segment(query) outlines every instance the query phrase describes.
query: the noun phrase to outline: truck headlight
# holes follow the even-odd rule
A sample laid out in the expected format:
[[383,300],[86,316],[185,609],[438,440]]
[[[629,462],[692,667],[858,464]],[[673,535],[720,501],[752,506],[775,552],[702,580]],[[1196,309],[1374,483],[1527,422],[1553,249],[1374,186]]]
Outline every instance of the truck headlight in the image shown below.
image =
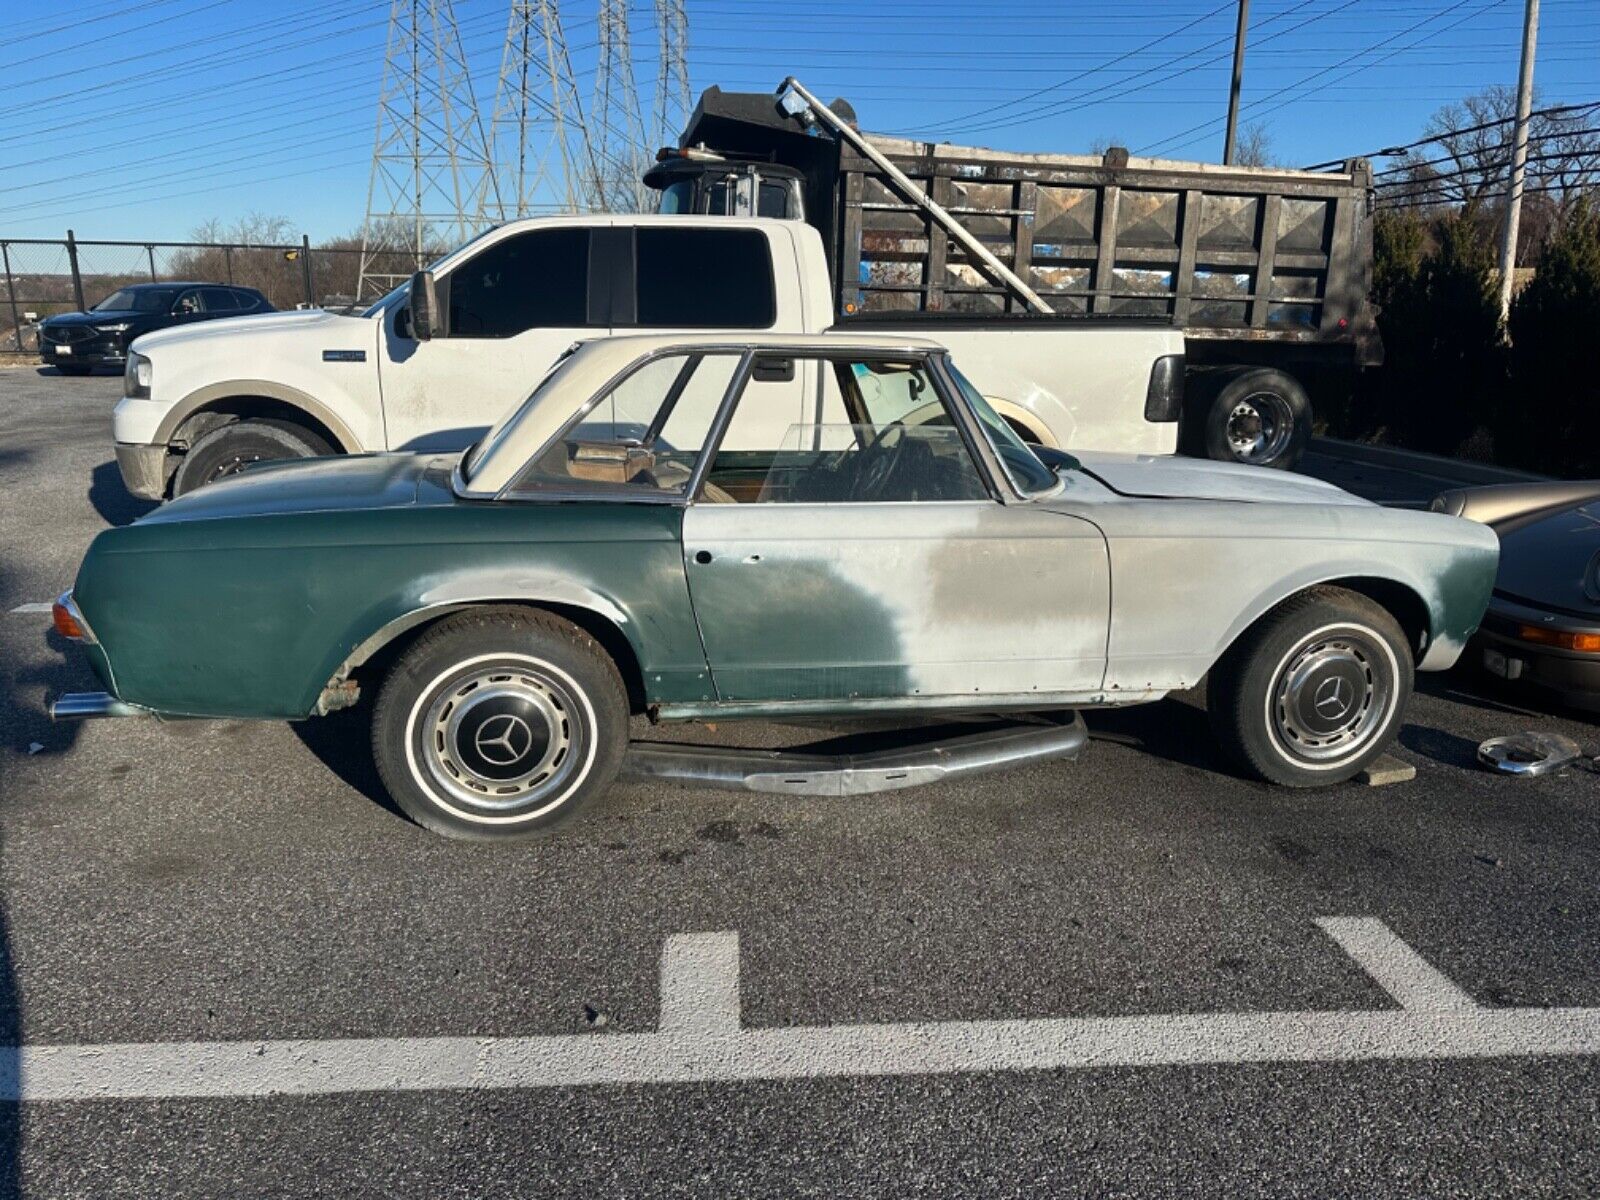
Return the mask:
[[126,397],[141,399],[150,399],[153,373],[151,361],[146,357],[137,353],[129,353],[125,369],[124,382],[124,392]]

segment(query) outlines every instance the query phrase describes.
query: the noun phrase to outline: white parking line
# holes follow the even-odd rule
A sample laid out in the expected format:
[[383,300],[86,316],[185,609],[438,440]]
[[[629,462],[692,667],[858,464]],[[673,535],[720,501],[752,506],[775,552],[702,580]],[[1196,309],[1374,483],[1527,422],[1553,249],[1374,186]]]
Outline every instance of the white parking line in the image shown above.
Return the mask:
[[51,613],[53,609],[53,602],[33,602],[19,605],[9,610],[12,614],[20,614]]
[[1377,920],[1340,918],[1321,923],[1405,1008],[1376,1011],[1230,1013],[1094,1018],[924,1022],[746,1030],[740,1027],[737,934],[723,932],[670,937],[663,953],[661,1026],[655,1033],[493,1038],[432,1038],[27,1046],[0,1051],[0,1099],[25,1101],[300,1095],[348,1092],[526,1088],[1211,1064],[1332,1062],[1600,1054],[1600,1009],[1494,1009],[1476,1006]]

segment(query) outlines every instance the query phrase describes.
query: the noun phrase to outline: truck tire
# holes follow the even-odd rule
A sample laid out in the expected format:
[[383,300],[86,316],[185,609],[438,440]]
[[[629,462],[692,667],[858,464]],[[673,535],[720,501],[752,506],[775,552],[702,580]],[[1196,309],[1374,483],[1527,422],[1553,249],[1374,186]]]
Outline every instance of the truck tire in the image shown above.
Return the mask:
[[316,434],[288,422],[266,419],[245,419],[225,425],[202,436],[184,456],[173,479],[172,492],[175,498],[210,483],[236,473],[252,463],[324,456],[333,450]]
[[1204,415],[1203,444],[1207,458],[1279,469],[1291,469],[1303,454],[1311,434],[1312,411],[1309,396],[1298,381],[1283,371],[1271,368],[1255,368],[1232,375],[1218,389]]
[[626,689],[612,659],[590,635],[550,613],[486,608],[454,615],[429,628],[394,662],[382,684],[372,718],[372,745],[377,770],[393,800],[419,825],[446,836],[472,840],[514,840],[542,834],[571,818],[615,779],[627,747],[629,709]]
[[1207,706],[1214,732],[1227,755],[1257,779],[1292,787],[1315,787],[1349,780],[1384,751],[1399,729],[1412,690],[1414,666],[1409,641],[1390,613],[1367,596],[1325,585],[1286,599],[1237,640],[1213,669],[1207,684]]

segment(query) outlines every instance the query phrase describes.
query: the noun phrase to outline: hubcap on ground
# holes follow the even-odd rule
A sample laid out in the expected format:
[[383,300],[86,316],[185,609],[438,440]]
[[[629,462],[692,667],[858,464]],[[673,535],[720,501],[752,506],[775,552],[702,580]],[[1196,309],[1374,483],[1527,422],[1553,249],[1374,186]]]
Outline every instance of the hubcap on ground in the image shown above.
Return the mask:
[[1384,652],[1368,635],[1352,630],[1315,635],[1288,655],[1277,673],[1271,696],[1272,733],[1287,752],[1298,758],[1316,763],[1343,759],[1363,749],[1386,721],[1393,696],[1393,684],[1383,664]]
[[532,806],[561,789],[581,761],[582,727],[574,717],[577,707],[564,684],[532,667],[496,665],[478,669],[445,682],[429,702],[418,729],[425,767],[434,782],[451,796],[475,808],[502,811]]
[[1232,454],[1239,462],[1256,463],[1270,461],[1282,453],[1291,438],[1293,419],[1288,406],[1280,396],[1270,392],[1251,393],[1238,401],[1229,415],[1227,437]]

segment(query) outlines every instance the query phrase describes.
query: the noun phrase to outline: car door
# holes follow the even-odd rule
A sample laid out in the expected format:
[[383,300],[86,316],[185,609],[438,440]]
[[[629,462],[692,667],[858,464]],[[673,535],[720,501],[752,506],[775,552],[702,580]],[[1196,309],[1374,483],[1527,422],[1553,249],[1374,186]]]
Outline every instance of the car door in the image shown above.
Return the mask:
[[525,398],[563,351],[576,340],[607,334],[603,289],[591,288],[591,278],[600,283],[607,272],[603,241],[595,235],[609,224],[599,221],[583,225],[559,225],[528,229],[492,240],[438,280],[444,329],[426,342],[410,337],[408,307],[393,304],[385,315],[378,373],[389,449],[459,449],[478,439],[502,415]]
[[[759,428],[771,421],[746,403],[760,396],[746,388],[684,522],[685,569],[716,692],[721,702],[812,702],[822,707],[982,702],[986,700],[1033,703],[1094,693],[1104,677],[1109,610],[1109,570],[1104,538],[1091,523],[1024,502],[1002,503],[924,364],[824,358],[823,423],[797,424],[763,450],[729,449],[758,439],[738,436],[740,423]],[[931,419],[925,407],[932,401],[942,407]]]

